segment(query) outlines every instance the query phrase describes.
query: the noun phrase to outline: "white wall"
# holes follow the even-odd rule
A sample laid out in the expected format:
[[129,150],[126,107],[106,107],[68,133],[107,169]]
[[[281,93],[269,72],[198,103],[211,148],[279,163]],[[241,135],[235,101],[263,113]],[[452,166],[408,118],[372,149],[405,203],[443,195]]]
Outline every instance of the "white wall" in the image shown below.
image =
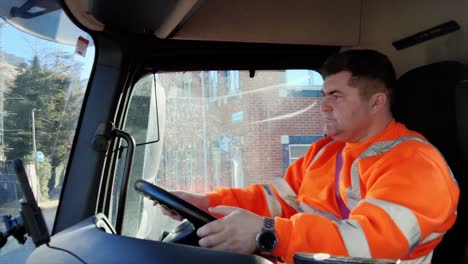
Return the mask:
[[[449,0],[445,1],[433,0],[363,0],[363,5],[360,41],[359,48],[375,48],[388,55],[394,64],[398,75],[418,66],[443,60],[457,60],[468,63],[468,1],[464,0]],[[444,36],[433,39],[409,48],[398,51],[390,44],[395,41],[448,21],[453,19],[460,25],[461,29]]]

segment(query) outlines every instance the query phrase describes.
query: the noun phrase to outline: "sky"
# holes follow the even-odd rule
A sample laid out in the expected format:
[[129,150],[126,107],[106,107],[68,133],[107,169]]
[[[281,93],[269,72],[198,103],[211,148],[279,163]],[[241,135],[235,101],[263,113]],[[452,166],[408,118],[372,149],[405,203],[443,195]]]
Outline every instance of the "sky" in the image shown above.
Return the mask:
[[[54,42],[29,35],[5,22],[5,25],[2,30],[1,41],[2,47],[4,52],[23,58],[29,63],[30,60],[33,56],[35,47],[49,47],[51,46],[56,47],[68,53],[75,53],[75,45],[68,45]],[[77,54],[73,56],[75,60],[82,62],[84,64],[81,73],[81,79],[88,79],[91,70],[95,52],[94,45],[93,45],[87,49],[85,58]],[[5,21],[0,18],[0,23]],[[89,39],[90,37],[86,34]]]

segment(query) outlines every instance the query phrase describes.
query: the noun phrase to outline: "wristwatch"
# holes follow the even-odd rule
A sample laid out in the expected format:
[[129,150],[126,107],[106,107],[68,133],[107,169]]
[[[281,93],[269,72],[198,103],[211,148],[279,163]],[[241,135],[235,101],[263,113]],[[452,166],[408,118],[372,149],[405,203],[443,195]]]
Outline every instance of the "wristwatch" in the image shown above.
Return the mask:
[[276,233],[275,234],[274,223],[275,223],[274,218],[264,218],[264,225],[261,231],[257,234],[256,239],[257,248],[263,253],[271,253],[276,247],[278,243],[278,239]]

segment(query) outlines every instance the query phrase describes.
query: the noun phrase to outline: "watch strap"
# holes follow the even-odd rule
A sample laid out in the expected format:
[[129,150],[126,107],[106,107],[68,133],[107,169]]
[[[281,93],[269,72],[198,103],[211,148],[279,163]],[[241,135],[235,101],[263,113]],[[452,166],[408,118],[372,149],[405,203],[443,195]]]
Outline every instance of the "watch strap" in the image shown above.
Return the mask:
[[274,232],[274,226],[275,222],[274,218],[270,218],[266,217],[264,219],[264,224],[263,229],[269,230],[273,230]]

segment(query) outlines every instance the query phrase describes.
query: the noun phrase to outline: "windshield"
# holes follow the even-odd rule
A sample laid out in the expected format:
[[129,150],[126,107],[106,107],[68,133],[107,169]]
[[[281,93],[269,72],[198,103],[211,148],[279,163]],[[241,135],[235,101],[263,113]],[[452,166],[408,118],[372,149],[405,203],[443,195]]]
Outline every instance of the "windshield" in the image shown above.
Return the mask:
[[[218,187],[243,187],[255,183],[266,183],[273,177],[282,177],[287,167],[306,152],[310,144],[323,137],[323,123],[320,110],[320,105],[323,98],[321,92],[323,80],[320,74],[313,70],[277,70],[252,72],[235,70],[219,71],[170,72],[147,76],[139,81],[134,87],[126,119],[125,131],[133,135],[137,144],[131,182],[143,178],[169,190],[181,190],[201,192],[211,191]],[[125,207],[125,214],[122,234],[150,239],[159,240],[164,231],[169,231],[179,223],[161,215],[159,208],[153,206],[151,201],[142,197],[130,188]],[[125,162],[121,162],[114,185],[110,218],[115,222],[119,195],[118,190]]]
[[[30,185],[36,199],[42,209],[50,233],[52,228],[64,178],[66,173],[68,160],[89,77],[94,60],[94,47],[90,36],[74,25],[72,31],[69,26],[64,26],[63,21],[68,20],[61,9],[31,17],[6,17],[9,22],[13,21],[19,29],[11,25],[5,19],[0,19],[0,211],[3,221],[0,225],[0,231],[4,233],[7,225],[5,221],[19,216],[21,192],[14,174],[7,166],[7,160],[22,159],[25,165]],[[19,244],[13,237],[9,237],[8,241],[0,250],[0,263],[25,263],[27,258],[34,248],[34,244],[29,237],[24,246]],[[61,44],[50,40],[58,40],[62,36],[78,33],[73,40],[73,45]],[[2,1],[0,5],[1,15],[15,2],[20,7],[23,1]],[[32,13],[41,9],[27,9]]]

